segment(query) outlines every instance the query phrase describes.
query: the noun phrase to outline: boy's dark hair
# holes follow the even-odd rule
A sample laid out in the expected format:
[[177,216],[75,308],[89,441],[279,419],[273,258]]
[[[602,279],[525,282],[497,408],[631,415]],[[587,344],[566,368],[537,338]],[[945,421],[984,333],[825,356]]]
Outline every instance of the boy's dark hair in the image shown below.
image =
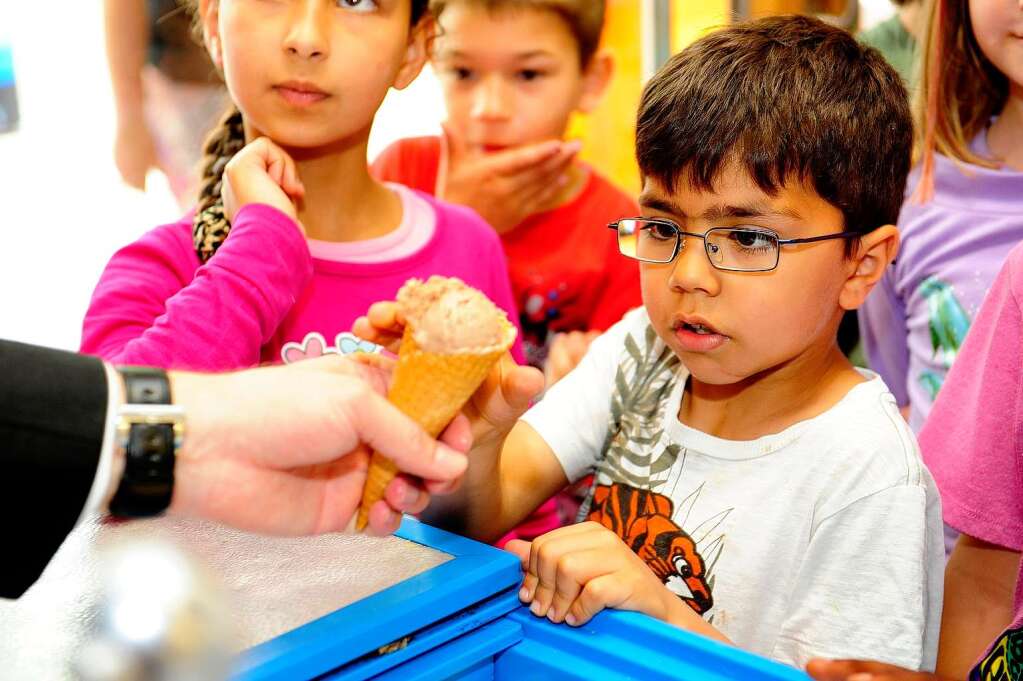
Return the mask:
[[529,9],[550,11],[558,15],[569,27],[579,47],[580,67],[586,67],[598,49],[605,18],[605,0],[430,0],[429,9],[436,19],[440,20],[443,12],[447,7],[459,3],[481,6],[490,11],[509,9]]
[[773,195],[788,181],[803,181],[843,213],[846,230],[864,233],[897,221],[910,165],[913,136],[908,94],[898,74],[875,49],[863,46],[847,32],[806,16],[770,17],[730,27],[705,36],[674,56],[653,78],[644,90],[637,121],[637,159],[642,174],[672,189],[682,182],[701,190],[710,191],[719,172],[731,161],[743,168],[762,190]]

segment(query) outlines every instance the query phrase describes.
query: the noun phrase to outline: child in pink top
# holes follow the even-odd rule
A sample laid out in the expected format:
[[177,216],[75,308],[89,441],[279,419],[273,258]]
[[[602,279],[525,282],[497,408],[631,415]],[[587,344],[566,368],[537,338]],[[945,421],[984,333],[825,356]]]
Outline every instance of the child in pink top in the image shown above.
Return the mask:
[[[353,243],[338,243],[304,239],[290,218],[269,206],[255,203],[239,210],[229,238],[207,264],[201,264],[192,246],[192,218],[157,228],[115,255],[97,285],[84,325],[82,351],[119,363],[218,371],[263,363],[290,362],[327,353],[374,349],[348,333],[352,323],[374,302],[392,297],[408,278],[441,274],[458,277],[480,289],[516,319],[501,246],[489,226],[471,212],[395,184],[406,215],[398,229],[383,237]],[[513,355],[522,360],[520,344]]]
[[[389,87],[404,88],[421,70],[433,28],[424,0],[404,0],[384,6],[374,3],[203,3],[193,2],[213,61],[221,69],[235,105],[207,141],[203,184],[195,216],[158,228],[116,254],[102,275],[85,318],[81,350],[118,363],[217,371],[365,348],[347,331],[374,301],[391,299],[408,277],[457,276],[483,292],[517,321],[501,244],[494,232],[475,214],[397,185],[386,185],[370,178],[366,156],[367,139],[377,109]],[[522,360],[520,342],[512,354]]]

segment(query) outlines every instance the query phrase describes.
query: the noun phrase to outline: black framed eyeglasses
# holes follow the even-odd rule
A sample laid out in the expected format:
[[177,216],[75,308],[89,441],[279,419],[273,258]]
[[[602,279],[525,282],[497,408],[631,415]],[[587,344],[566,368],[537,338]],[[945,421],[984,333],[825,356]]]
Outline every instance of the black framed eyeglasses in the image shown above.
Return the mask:
[[774,231],[761,227],[743,225],[711,228],[702,234],[683,231],[675,222],[662,218],[629,218],[610,223],[608,227],[616,230],[620,252],[625,256],[645,262],[666,264],[674,261],[685,244],[685,236],[703,239],[707,257],[714,268],[725,271],[748,272],[763,272],[775,270],[779,263],[781,246],[810,243],[834,239],[860,237],[861,233],[848,231],[813,237],[794,239],[782,239]]

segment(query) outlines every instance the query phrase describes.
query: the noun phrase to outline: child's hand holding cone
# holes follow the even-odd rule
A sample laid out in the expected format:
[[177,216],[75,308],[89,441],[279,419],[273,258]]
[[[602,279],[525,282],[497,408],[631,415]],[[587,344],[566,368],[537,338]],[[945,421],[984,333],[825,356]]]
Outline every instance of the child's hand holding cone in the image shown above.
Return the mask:
[[[399,303],[381,303],[373,306],[366,317],[358,319],[353,330],[357,335],[398,352],[399,357],[388,399],[420,424],[429,433],[439,433],[467,402],[474,433],[484,436],[509,429],[543,386],[542,375],[534,369],[517,366],[508,353],[515,337],[515,330],[500,311],[481,294],[456,280],[432,277],[426,284],[413,280],[399,292]],[[381,498],[388,483],[394,476],[393,464],[374,453],[356,528],[363,528],[374,503]]]
[[[544,378],[541,372],[533,367],[518,365],[508,351],[496,364],[461,411],[469,418],[474,445],[507,434],[544,388]],[[397,354],[406,325],[398,304],[392,301],[373,304],[367,314],[356,321],[352,332],[364,339],[382,346]]]

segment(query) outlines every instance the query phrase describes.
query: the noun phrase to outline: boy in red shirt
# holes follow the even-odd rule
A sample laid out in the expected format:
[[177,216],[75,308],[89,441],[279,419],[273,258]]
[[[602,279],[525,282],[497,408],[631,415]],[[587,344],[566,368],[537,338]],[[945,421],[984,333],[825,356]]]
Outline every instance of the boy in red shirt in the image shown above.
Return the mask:
[[441,25],[432,63],[443,84],[448,114],[444,136],[403,139],[385,150],[372,166],[377,179],[397,182],[475,209],[502,236],[529,362],[544,369],[550,386],[575,366],[594,337],[620,319],[626,311],[641,304],[637,266],[619,255],[616,241],[607,235],[606,224],[637,212],[636,202],[576,157],[581,145],[576,141],[562,141],[572,112],[590,112],[597,104],[613,72],[610,56],[597,51],[604,18],[604,0],[434,0],[430,6]]

